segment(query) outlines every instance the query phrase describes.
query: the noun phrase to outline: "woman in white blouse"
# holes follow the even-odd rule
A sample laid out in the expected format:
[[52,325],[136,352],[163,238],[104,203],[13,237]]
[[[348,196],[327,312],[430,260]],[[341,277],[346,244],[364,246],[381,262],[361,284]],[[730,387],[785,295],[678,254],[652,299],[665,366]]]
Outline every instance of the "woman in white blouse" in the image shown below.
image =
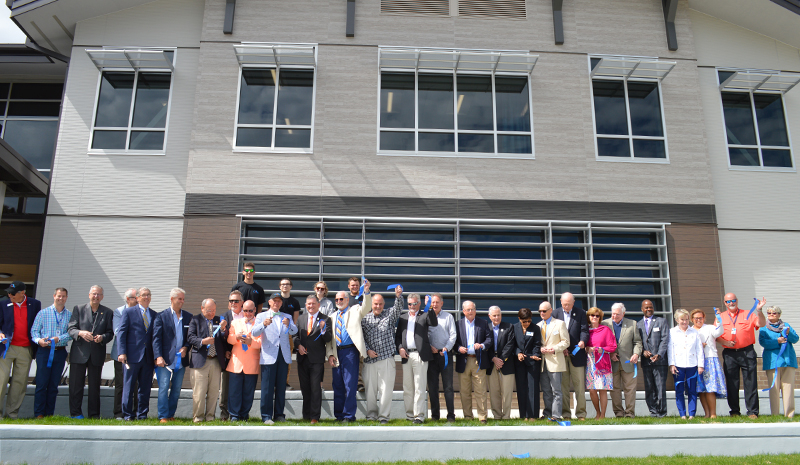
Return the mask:
[[668,348],[668,359],[675,386],[677,408],[682,419],[686,419],[687,413],[684,395],[684,390],[688,395],[688,413],[689,419],[693,419],[696,412],[697,394],[697,377],[703,373],[704,359],[703,347],[700,333],[695,329],[689,326],[689,313],[684,309],[675,310],[674,318],[678,325],[670,330],[670,338]]
[[706,418],[716,419],[716,398],[726,398],[727,394],[726,383],[723,370],[719,361],[716,343],[716,338],[722,335],[724,330],[719,320],[715,319],[716,326],[705,324],[705,312],[700,309],[695,309],[690,316],[695,329],[700,333],[704,352],[704,369],[702,376],[698,376],[697,390]]

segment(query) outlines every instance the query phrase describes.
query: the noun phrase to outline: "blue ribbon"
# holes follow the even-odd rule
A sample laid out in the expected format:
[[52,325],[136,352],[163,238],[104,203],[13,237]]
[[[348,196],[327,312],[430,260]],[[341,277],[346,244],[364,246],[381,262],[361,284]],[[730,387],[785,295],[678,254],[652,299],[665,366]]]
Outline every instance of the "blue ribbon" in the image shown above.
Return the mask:
[[754,298],[754,302],[755,301],[753,306],[750,310],[747,316],[748,321],[749,319],[752,314],[756,309],[758,304],[758,299],[756,298]]
[[572,352],[573,357],[575,355],[579,352],[580,348],[580,347],[576,345],[573,351]]
[[777,358],[775,370],[771,386],[768,388],[762,389],[762,392],[766,392],[774,388],[776,381],[778,373],[778,369],[780,366],[781,358],[788,345],[788,333],[789,327],[787,324],[783,332],[783,337],[787,338],[786,342],[782,343]]
[[50,350],[48,358],[47,365],[48,368],[52,367],[53,357],[54,359],[55,343],[55,339],[56,338],[52,337],[51,338],[47,338],[50,342]]
[[[633,364],[634,368],[634,377],[635,379],[638,375],[638,364]],[[629,360],[628,360],[624,362],[627,364],[632,362]]]
[[530,453],[519,454],[515,454],[511,453],[512,457],[515,458],[521,459],[530,458]]
[[423,310],[423,313],[425,313],[429,311],[432,298],[430,295],[426,295],[426,304]]
[[596,358],[592,368],[594,376],[596,376],[597,370],[597,365],[599,362],[603,357],[605,353],[604,349],[601,348],[600,352],[600,356]]
[[556,422],[559,426],[571,426],[571,422],[569,421],[558,421],[552,418],[547,419],[550,421]]
[[9,349],[10,342],[10,338],[7,337],[0,340],[0,343],[4,343],[5,347],[4,353],[2,358],[5,359]]
[[688,387],[688,381],[689,381],[698,377],[698,373],[696,372],[695,374],[687,379],[682,380],[675,382],[675,386],[677,389],[677,386],[681,383],[682,383],[686,382]]
[[717,322],[722,325],[721,316],[717,307],[715,307],[713,308],[716,318]]
[[362,275],[361,279],[362,283],[359,289],[359,292],[356,298],[357,299],[361,298],[364,293],[364,283],[366,280],[366,278]]
[[393,290],[397,288],[398,286],[402,287],[402,285],[398,283],[399,284],[393,284],[388,286],[387,289],[388,290]]
[[449,356],[448,352],[446,348],[443,349],[443,354],[445,362],[444,367],[447,368],[448,366],[449,360]]

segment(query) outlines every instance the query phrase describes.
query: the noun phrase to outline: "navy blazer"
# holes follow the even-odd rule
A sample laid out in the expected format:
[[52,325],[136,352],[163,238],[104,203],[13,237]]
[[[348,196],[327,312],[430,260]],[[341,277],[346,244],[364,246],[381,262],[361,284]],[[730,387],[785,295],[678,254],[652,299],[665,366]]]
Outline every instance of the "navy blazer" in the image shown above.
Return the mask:
[[[180,322],[183,339],[183,343],[181,347],[177,347],[176,329],[174,323],[173,309],[168,308],[159,313],[153,324],[153,354],[154,358],[163,357],[167,367],[172,367],[175,363],[175,357],[182,347],[190,347],[188,339],[188,332],[191,320],[193,315],[184,310],[180,310],[181,316]],[[188,349],[181,361],[182,366],[187,366],[189,363],[190,352]]]
[[[192,348],[188,367],[197,369],[202,368],[207,361],[208,347],[202,343],[202,339],[213,336],[209,332],[205,317],[201,314],[193,316],[189,325],[188,338],[188,345]],[[214,345],[217,353],[216,360],[218,360],[223,372],[228,364],[225,355],[227,348],[222,330],[219,330],[214,339]],[[212,325],[216,326],[220,324],[220,320],[219,316],[215,316],[212,320]]]
[[[570,344],[567,350],[572,362],[573,366],[578,367],[585,367],[587,362],[587,355],[585,349],[580,349],[576,355],[571,355],[579,341],[584,341],[584,346],[588,345],[589,337],[589,327],[586,313],[583,309],[573,306],[570,315],[570,322],[567,328],[570,339]],[[559,307],[553,311],[552,316],[560,320],[565,321],[563,308]]]
[[[493,334],[489,322],[483,319],[475,317],[475,342],[483,345],[484,349],[480,350],[480,357],[478,361],[480,369],[484,370],[488,369],[491,363],[489,356],[489,352],[493,345]],[[460,347],[466,347],[467,340],[466,327],[466,318],[461,318],[456,323],[456,329],[457,335],[454,350],[456,354],[456,372],[461,373],[465,372],[467,355],[460,352]],[[475,351],[475,355],[478,356],[478,351]]]
[[148,307],[147,312],[149,319],[149,326],[146,331],[140,310],[140,306],[137,305],[133,307],[125,308],[122,313],[122,320],[117,335],[118,353],[121,355],[126,355],[129,363],[144,363],[150,365],[154,365],[155,359],[153,352],[153,339],[154,323],[158,314]]
[[[11,338],[13,335],[15,322],[14,321],[14,305],[10,299],[6,298],[0,301],[0,330],[6,337]],[[28,335],[33,352],[32,356],[35,358],[36,349],[38,345],[34,343],[30,331],[36,316],[41,309],[41,302],[30,297],[27,297],[28,317]],[[0,357],[5,350],[5,344],[0,344]]]
[[[506,322],[500,321],[497,342],[497,351],[494,350],[494,340],[489,348],[489,366],[487,370],[487,376],[491,374],[494,368],[494,364],[492,360],[495,356],[503,360],[503,366],[500,371],[504,375],[515,374],[514,361],[517,360],[515,349],[516,348],[513,328],[511,324]],[[490,324],[490,330],[494,338],[493,325]]]

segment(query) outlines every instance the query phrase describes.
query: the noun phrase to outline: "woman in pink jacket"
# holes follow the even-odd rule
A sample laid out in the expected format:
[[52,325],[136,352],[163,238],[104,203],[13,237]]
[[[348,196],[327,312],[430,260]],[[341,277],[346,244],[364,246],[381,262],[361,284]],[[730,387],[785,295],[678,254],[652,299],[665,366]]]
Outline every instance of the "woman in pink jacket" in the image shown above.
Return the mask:
[[229,391],[228,408],[231,421],[247,420],[253,403],[254,394],[260,369],[259,361],[261,342],[261,337],[253,338],[251,334],[255,321],[255,307],[252,302],[248,300],[243,307],[244,318],[234,320],[231,324],[231,328],[228,335],[228,343],[232,345],[232,355],[226,368],[229,373]]
[[596,307],[592,307],[587,312],[590,329],[590,337],[586,348],[587,360],[585,388],[589,390],[591,399],[596,412],[596,419],[604,419],[608,400],[606,392],[613,389],[613,377],[611,368],[610,353],[614,352],[617,348],[616,340],[611,329],[600,324],[604,315],[603,311]]

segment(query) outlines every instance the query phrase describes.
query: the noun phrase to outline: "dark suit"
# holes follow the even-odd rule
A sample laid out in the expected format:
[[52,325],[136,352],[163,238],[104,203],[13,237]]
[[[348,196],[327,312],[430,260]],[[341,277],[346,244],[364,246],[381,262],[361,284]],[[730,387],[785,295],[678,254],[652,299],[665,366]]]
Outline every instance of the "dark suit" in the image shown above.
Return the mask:
[[[303,401],[302,414],[304,420],[319,420],[321,413],[321,402],[322,396],[321,384],[324,371],[326,344],[332,339],[333,331],[329,317],[324,315],[318,311],[315,316],[311,333],[308,333],[309,313],[305,312],[299,317],[297,325],[298,331],[294,337],[294,346],[296,351],[301,344],[308,353],[304,355],[297,354],[298,375]],[[319,320],[325,321],[325,333],[321,335]]]
[[[414,331],[414,342],[419,353],[421,362],[430,362],[433,358],[433,354],[430,348],[429,335],[428,328],[438,326],[438,319],[435,312],[430,311],[425,313],[418,312],[415,320]],[[408,312],[404,312],[400,317],[398,321],[398,325],[395,334],[395,343],[398,349],[402,348],[408,351],[407,344]],[[406,364],[409,358],[403,358],[401,364]]]
[[[165,367],[155,367],[158,384],[158,418],[163,419],[173,418],[176,412],[186,367],[189,363],[190,355],[188,337],[188,330],[192,316],[189,312],[182,310],[178,312],[180,319],[176,326],[174,310],[170,307],[159,313],[153,324],[153,354],[156,360],[160,357],[164,360]],[[185,354],[178,361],[178,354],[186,347]]]
[[[100,388],[102,368],[105,361],[107,344],[112,341],[114,336],[113,319],[113,310],[100,304],[96,312],[92,311],[91,304],[87,303],[73,308],[68,328],[68,332],[73,341],[71,351],[69,355],[70,367],[69,380],[70,416],[81,416],[86,378],[88,371],[88,418],[98,418],[100,414]],[[94,336],[101,335],[103,338],[101,343],[89,342],[78,336],[80,331],[88,331]]]
[[[478,363],[481,370],[485,370],[489,368],[490,362],[488,349],[493,345],[493,334],[488,321],[475,317],[475,333],[474,342],[484,345],[486,349],[480,350],[480,358],[477,357],[479,351],[475,351],[475,357],[478,358]],[[466,348],[467,341],[466,324],[466,318],[461,318],[456,323],[457,336],[454,348],[456,355],[456,372],[460,374],[464,372],[468,356],[466,353],[462,354],[460,350],[461,346]]]
[[[124,371],[123,406],[123,415],[126,420],[139,419],[145,419],[149,411],[149,402],[153,376],[155,358],[153,351],[153,340],[154,322],[158,314],[150,308],[146,309],[147,321],[147,326],[145,326],[140,305],[123,309],[122,319],[117,335],[118,354],[127,356],[127,366]],[[134,382],[138,382],[138,412],[133,411],[133,389]]]
[[[489,349],[489,365],[487,372],[489,399],[494,419],[510,419],[512,397],[514,386],[515,360],[513,326],[509,323],[500,321],[496,335],[494,331],[494,325],[490,325],[493,337],[493,342]],[[504,363],[501,369],[497,370],[493,361],[496,356]]]
[[[213,335],[209,333],[205,318],[201,313],[192,317],[189,327],[187,338],[188,346],[191,348],[189,358],[189,368],[199,369],[203,367],[207,360],[208,349],[206,345],[202,344],[202,339]],[[223,335],[223,331],[220,330],[215,337],[214,342],[214,346],[218,355],[213,359],[220,365],[221,370],[227,366],[227,360],[224,355],[227,348],[227,344]],[[220,324],[220,317],[215,316],[212,321],[212,325],[216,326]]]
[[[214,419],[220,386],[222,367],[227,365],[225,357],[226,345],[222,330],[219,330],[214,338],[213,347],[215,351],[213,358],[209,358],[209,347],[201,342],[202,340],[213,335],[213,330],[209,330],[208,322],[202,313],[193,317],[189,325],[188,336],[188,344],[191,348],[189,360],[189,366],[191,370],[191,376],[193,396],[193,420],[198,421],[209,421]],[[216,316],[212,319],[212,327],[220,324],[220,318]]]
[[[41,309],[41,302],[35,299],[26,297],[27,313],[27,335],[29,342],[26,350],[12,350],[17,356],[12,354],[5,359],[4,364],[8,371],[0,367],[0,383],[3,387],[0,391],[4,391],[10,377],[11,382],[5,404],[5,411],[8,416],[15,419],[25,396],[28,375],[32,361],[36,356],[38,345],[34,343],[31,334],[31,329],[36,316]],[[0,331],[11,341],[14,331],[14,304],[7,298],[0,301]],[[0,357],[5,356],[5,344],[0,344]],[[0,403],[4,395],[0,392]],[[0,404],[0,412],[4,406]]]
[[[513,325],[514,331],[514,346],[515,368],[518,402],[520,418],[539,418],[540,412],[539,397],[539,384],[541,369],[541,361],[529,358],[533,356],[541,358],[541,351],[542,339],[539,327],[531,323],[526,333],[519,322]],[[523,361],[519,361],[519,354],[527,355]]]
[[468,350],[469,341],[467,332],[466,317],[456,321],[456,342],[454,348],[456,352],[456,370],[459,374],[460,388],[460,395],[464,419],[473,419],[472,404],[473,392],[477,401],[478,419],[485,422],[487,414],[487,405],[486,398],[488,385],[485,371],[490,367],[489,350],[493,343],[493,335],[488,321],[478,318],[474,318],[474,343],[481,344],[484,348],[474,351],[475,355],[460,352],[462,347]]
[[655,362],[651,362],[650,358],[642,356],[641,361],[645,387],[645,399],[652,417],[663,417],[667,415],[666,386],[668,367],[667,353],[669,342],[669,333],[670,329],[666,320],[662,317],[653,316],[647,332],[644,318],[635,324],[643,342],[643,352],[648,351],[655,355],[659,355],[659,359]]
[[[581,340],[584,344],[584,348],[589,342],[589,327],[586,313],[583,309],[573,306],[569,314],[570,320],[567,329],[570,338],[570,342],[565,357],[567,369],[562,375],[561,387],[562,393],[562,417],[571,418],[570,401],[570,381],[572,384],[576,399],[576,418],[586,418],[585,381],[585,369],[587,362],[587,355],[585,349],[580,349],[575,355],[571,354]],[[565,321],[563,306],[553,310],[553,317]]]
[[[225,420],[229,419],[229,414],[227,406],[228,400],[228,390],[229,374],[226,370],[227,364],[229,360],[223,352],[221,361],[222,365],[222,371],[220,385],[219,407],[220,409],[220,419]],[[228,310],[223,316],[223,317],[227,323],[225,331],[220,331],[224,338],[225,351],[231,353],[233,346],[227,342],[228,331],[230,330],[231,324],[233,321],[233,314],[232,310]]]

